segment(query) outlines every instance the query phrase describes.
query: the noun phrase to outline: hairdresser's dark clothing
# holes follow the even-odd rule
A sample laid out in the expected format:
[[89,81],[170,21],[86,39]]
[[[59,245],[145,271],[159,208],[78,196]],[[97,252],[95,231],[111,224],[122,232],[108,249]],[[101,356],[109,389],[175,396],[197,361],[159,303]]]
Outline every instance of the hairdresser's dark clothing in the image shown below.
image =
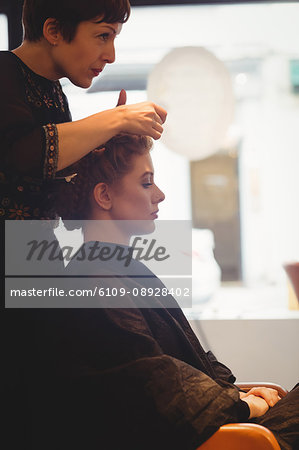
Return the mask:
[[[1,274],[3,276],[4,255],[4,220],[25,220],[50,219],[54,218],[52,207],[58,156],[58,138],[56,124],[70,121],[71,117],[67,100],[62,91],[59,81],[51,81],[35,73],[24,64],[14,53],[1,51],[0,56],[0,190]],[[45,239],[51,240],[55,238],[53,232],[48,228],[43,233]]]
[[67,100],[62,91],[59,81],[51,81],[35,73],[30,69],[14,54],[10,52],[0,52],[0,90],[1,94],[0,109],[0,177],[1,194],[0,201],[0,219],[32,219],[51,218],[51,208],[50,199],[53,181],[56,173],[58,156],[58,138],[55,124],[71,121]]
[[[58,157],[58,138],[56,124],[71,121],[71,117],[67,100],[62,91],[59,81],[51,81],[35,73],[22,62],[14,53],[1,51],[0,56],[0,196],[0,213],[1,253],[0,257],[1,275],[3,281],[4,269],[4,220],[53,219],[52,205],[55,188],[55,179]],[[52,228],[46,226],[41,229],[40,237],[52,242],[55,237]],[[2,290],[1,301],[3,303],[4,294]]]
[[[1,253],[0,257],[1,275],[1,363],[1,404],[9,424],[5,424],[3,429],[9,435],[4,448],[31,448],[29,442],[30,429],[25,426],[28,421],[30,427],[31,408],[30,401],[37,391],[33,389],[31,394],[28,379],[33,376],[32,367],[39,367],[39,361],[37,356],[38,350],[49,339],[48,328],[42,329],[43,322],[48,322],[48,310],[14,309],[4,309],[4,221],[48,219],[54,217],[51,210],[58,156],[58,138],[55,124],[70,121],[71,119],[67,101],[58,82],[53,82],[34,73],[12,52],[0,52],[0,213]],[[38,235],[28,235],[26,239],[36,238],[51,241],[56,240],[52,227],[44,226]],[[58,259],[57,263],[63,270],[63,264]],[[31,287],[37,287],[33,279]]]

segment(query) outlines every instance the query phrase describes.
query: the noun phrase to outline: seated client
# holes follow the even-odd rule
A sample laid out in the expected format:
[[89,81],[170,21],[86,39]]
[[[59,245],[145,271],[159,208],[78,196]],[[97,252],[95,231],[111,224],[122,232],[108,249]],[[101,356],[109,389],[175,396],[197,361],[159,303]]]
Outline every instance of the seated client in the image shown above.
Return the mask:
[[154,182],[154,170],[150,155],[151,140],[145,136],[119,135],[107,142],[105,148],[94,150],[73,167],[73,175],[61,183],[60,199],[56,209],[68,229],[82,226],[84,243],[67,267],[66,273],[70,278],[70,284],[78,281],[80,275],[90,275],[89,285],[99,284],[105,289],[117,286],[119,296],[97,300],[105,302],[98,308],[76,308],[61,312],[53,333],[58,332],[59,338],[55,338],[56,351],[53,355],[52,375],[46,397],[48,411],[55,411],[51,419],[51,434],[57,436],[57,430],[61,431],[59,441],[62,448],[72,448],[75,444],[87,449],[128,449],[132,450],[163,449],[193,450],[211,436],[221,425],[231,422],[255,421],[271,428],[283,449],[297,448],[299,431],[299,390],[298,386],[281,401],[274,389],[257,388],[246,394],[240,391],[234,383],[235,378],[229,369],[218,361],[211,352],[205,352],[173,296],[150,298],[132,295],[132,289],[147,286],[164,288],[163,284],[142,262],[133,259],[127,267],[121,257],[87,260],[86,256],[92,249],[104,247],[112,254],[116,247],[122,256],[130,253],[130,239],[132,235],[151,233],[154,229],[160,202],[164,200],[164,195]]

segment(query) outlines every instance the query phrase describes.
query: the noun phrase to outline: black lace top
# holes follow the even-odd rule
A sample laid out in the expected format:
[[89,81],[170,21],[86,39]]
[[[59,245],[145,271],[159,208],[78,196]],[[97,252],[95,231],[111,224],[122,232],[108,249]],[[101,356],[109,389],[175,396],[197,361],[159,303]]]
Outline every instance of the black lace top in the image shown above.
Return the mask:
[[36,74],[30,69],[14,54],[10,52],[0,52],[0,89],[1,93],[0,110],[0,218],[13,220],[36,219],[49,219],[54,217],[51,211],[51,201],[58,159],[58,138],[56,124],[71,121],[71,117],[67,100],[58,81],[54,82]]

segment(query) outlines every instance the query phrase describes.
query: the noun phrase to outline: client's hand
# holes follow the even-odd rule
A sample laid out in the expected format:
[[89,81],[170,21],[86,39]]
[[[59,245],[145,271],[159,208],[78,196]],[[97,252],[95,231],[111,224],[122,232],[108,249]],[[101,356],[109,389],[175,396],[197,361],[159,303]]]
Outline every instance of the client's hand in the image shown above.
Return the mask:
[[278,394],[277,390],[271,388],[263,387],[255,387],[246,392],[247,393],[240,392],[240,398],[243,399],[247,397],[248,395],[252,395],[263,398],[267,403],[270,407],[272,407],[281,399]]
[[245,401],[248,405],[250,409],[250,414],[249,418],[259,417],[266,413],[268,411],[269,407],[267,403],[263,398],[256,396],[252,394],[248,394],[246,397],[242,398],[242,401]]

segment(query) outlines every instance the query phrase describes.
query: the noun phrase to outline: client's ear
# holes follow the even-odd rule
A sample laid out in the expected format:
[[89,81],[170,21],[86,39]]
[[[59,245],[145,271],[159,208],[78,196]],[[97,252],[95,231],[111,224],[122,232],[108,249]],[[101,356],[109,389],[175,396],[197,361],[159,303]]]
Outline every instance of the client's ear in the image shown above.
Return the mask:
[[112,201],[111,194],[109,187],[106,183],[98,183],[94,188],[93,192],[93,196],[96,203],[103,209],[107,211],[111,209],[112,205]]

